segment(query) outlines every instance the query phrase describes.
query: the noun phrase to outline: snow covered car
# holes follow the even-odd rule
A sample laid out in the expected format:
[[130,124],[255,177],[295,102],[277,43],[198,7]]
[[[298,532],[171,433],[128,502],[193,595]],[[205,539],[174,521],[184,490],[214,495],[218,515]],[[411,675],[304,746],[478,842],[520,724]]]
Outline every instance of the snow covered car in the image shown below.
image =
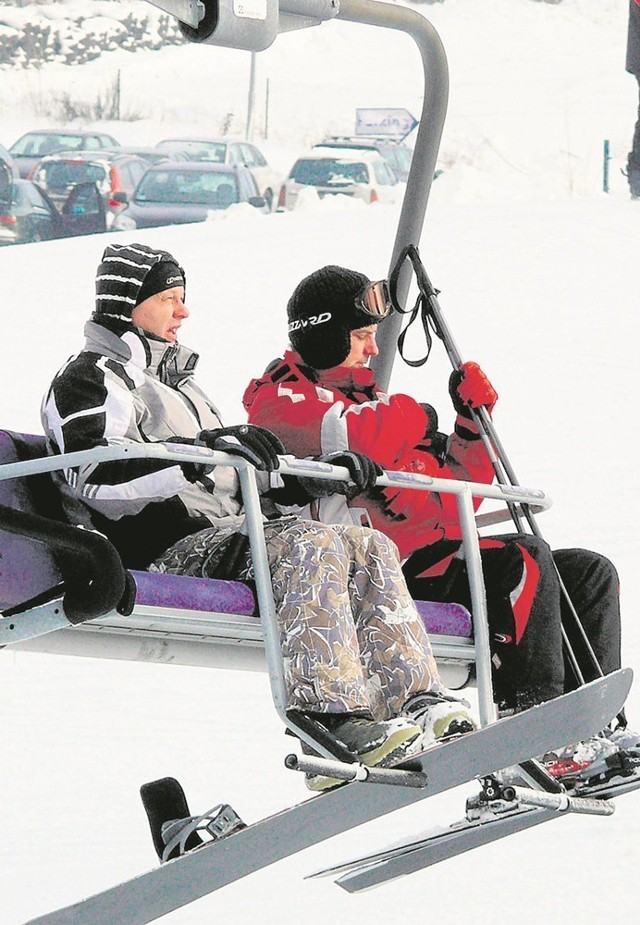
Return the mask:
[[10,185],[0,187],[0,246],[28,243],[86,234],[100,233],[106,231],[105,208],[93,183],[76,185],[60,210],[38,186],[28,180],[14,178]]
[[166,225],[205,221],[212,211],[223,210],[236,203],[246,202],[264,212],[269,211],[266,201],[259,193],[253,175],[244,167],[198,162],[182,162],[178,163],[162,163],[151,168],[147,171],[130,199],[123,193],[116,193],[117,201],[127,205],[113,223],[112,230],[129,230]]
[[101,132],[70,130],[36,130],[25,133],[9,149],[12,156],[18,167],[21,177],[28,178],[35,165],[45,156],[58,151],[74,151],[87,150],[96,151],[117,147],[118,143],[111,135]]
[[113,219],[123,208],[122,203],[114,198],[115,193],[122,191],[131,195],[151,163],[140,157],[115,150],[95,152],[85,151],[57,153],[43,158],[32,171],[30,178],[47,193],[57,206],[64,202],[75,185],[82,182],[93,182],[104,200],[107,218],[107,227],[111,225]]
[[358,150],[323,148],[318,147],[296,161],[281,188],[278,200],[278,209],[294,210],[301,190],[310,187],[315,188],[320,198],[339,194],[360,199],[366,203],[383,202],[396,202],[398,195],[398,181],[386,162],[377,152]]
[[277,173],[268,163],[262,152],[254,145],[242,139],[232,139],[224,136],[208,138],[173,138],[160,141],[156,146],[166,152],[186,154],[192,161],[207,162],[238,166],[243,166],[249,170],[257,183],[259,194],[264,197],[270,209],[273,208],[277,191],[282,181],[282,175]]
[[378,152],[385,160],[399,181],[406,182],[411,164],[413,152],[404,142],[395,140],[391,138],[370,138],[363,136],[329,136],[312,147],[317,148],[344,148],[352,150],[373,150]]

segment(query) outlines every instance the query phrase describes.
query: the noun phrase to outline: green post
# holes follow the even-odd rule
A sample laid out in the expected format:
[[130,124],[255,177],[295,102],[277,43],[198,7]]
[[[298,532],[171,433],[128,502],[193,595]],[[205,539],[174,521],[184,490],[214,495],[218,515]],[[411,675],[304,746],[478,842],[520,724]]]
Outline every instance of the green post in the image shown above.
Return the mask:
[[603,192],[608,193],[609,191],[609,165],[610,155],[609,140],[605,138],[603,149]]

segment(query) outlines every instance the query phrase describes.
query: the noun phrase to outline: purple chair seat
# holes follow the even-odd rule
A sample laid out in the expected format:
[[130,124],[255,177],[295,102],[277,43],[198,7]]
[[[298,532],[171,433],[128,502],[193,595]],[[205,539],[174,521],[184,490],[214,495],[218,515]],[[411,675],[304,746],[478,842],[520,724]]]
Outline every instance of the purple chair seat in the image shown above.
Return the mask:
[[[242,582],[188,577],[176,575],[133,571],[137,587],[137,603],[143,605],[206,612],[215,612],[257,617],[258,611],[257,603],[252,589]],[[472,634],[471,616],[462,605],[453,603],[417,602],[418,609],[430,634],[449,635],[469,638]]]
[[137,571],[131,571],[137,586],[136,603],[147,606],[233,614],[248,616],[257,616],[258,610],[253,592],[249,586],[241,582]]

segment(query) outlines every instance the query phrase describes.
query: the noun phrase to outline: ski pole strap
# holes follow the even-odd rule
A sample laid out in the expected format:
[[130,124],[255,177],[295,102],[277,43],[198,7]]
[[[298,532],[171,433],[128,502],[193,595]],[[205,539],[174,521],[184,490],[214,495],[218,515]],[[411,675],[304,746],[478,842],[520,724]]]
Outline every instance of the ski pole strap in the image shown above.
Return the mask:
[[[430,282],[420,258],[418,249],[412,244],[405,247],[400,254],[392,271],[389,278],[389,289],[390,297],[396,311],[400,314],[410,314],[410,319],[398,338],[398,350],[403,361],[411,367],[419,367],[425,364],[429,357],[433,341],[430,326],[438,337],[442,336],[433,321],[430,303],[430,298],[436,297],[439,293]],[[408,258],[415,273],[419,292],[413,308],[404,309],[400,307],[397,295],[397,288],[400,273],[404,263]],[[423,358],[413,360],[409,359],[405,356],[404,349],[406,334],[418,315],[420,315],[426,343],[426,352]]]

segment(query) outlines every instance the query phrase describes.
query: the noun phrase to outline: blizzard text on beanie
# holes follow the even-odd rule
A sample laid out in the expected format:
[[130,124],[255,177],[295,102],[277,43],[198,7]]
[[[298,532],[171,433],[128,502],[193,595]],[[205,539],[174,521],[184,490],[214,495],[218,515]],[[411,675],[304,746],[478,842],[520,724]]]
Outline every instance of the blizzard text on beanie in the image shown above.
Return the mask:
[[364,274],[334,265],[328,265],[316,271],[301,281],[294,291],[287,305],[289,338],[292,346],[309,366],[321,370],[340,365],[347,357],[351,348],[350,331],[375,323],[356,306],[355,299],[358,294],[370,280]]
[[186,286],[185,272],[172,255],[167,252],[153,249],[141,244],[134,243],[126,245],[110,245],[105,249],[96,276],[96,305],[94,317],[98,322],[102,316],[131,324],[131,314],[135,306],[151,296],[174,286]]

